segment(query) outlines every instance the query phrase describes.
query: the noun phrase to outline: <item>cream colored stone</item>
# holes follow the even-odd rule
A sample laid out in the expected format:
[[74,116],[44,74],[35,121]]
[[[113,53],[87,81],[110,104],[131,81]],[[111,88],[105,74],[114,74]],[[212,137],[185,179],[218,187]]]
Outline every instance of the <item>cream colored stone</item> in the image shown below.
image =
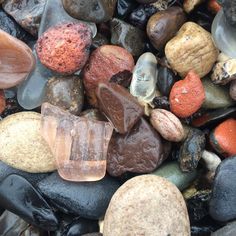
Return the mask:
[[33,173],[37,173],[48,172],[52,171],[56,169],[53,156],[48,145],[44,140],[41,135],[40,130],[40,126],[41,114],[34,112],[21,112],[11,115],[3,119],[0,123],[0,160],[13,167],[21,170]]
[[190,70],[194,70],[201,78],[210,72],[213,66],[217,59],[218,55],[218,51],[213,42],[211,36],[212,35],[200,26],[195,23],[191,22],[187,22],[182,26],[177,35],[177,36],[170,40],[165,47],[165,51],[166,57],[172,68],[180,74],[180,76],[185,77]]
[[195,7],[205,1],[203,0],[184,0],[183,7],[186,12],[189,13],[193,10],[194,10]]
[[104,236],[165,236],[169,235],[174,236],[190,236],[190,225],[186,205],[182,195],[175,185],[174,185],[162,177],[151,175],[144,175],[136,177],[129,180],[122,185],[113,196],[111,200],[105,215],[103,233]]

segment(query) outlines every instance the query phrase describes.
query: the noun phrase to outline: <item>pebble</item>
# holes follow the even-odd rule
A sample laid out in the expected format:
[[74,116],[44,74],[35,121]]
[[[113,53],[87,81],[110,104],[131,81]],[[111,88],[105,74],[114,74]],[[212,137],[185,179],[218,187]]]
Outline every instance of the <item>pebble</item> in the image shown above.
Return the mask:
[[3,4],[3,9],[16,20],[16,22],[23,27],[23,28],[34,36],[37,37],[39,26],[46,1],[47,0],[42,0],[32,1],[28,2],[24,0],[5,0]]
[[208,10],[212,12],[213,14],[217,14],[221,9],[221,5],[219,4],[217,0],[209,0],[208,3]]
[[222,154],[227,157],[231,156],[236,155],[236,144],[235,146],[236,140],[236,120],[232,118],[226,120],[220,124],[211,132],[210,139],[211,144],[215,150],[221,154]]
[[121,47],[112,45],[105,45],[98,48],[91,54],[88,62],[83,71],[83,80],[86,91],[87,98],[90,104],[97,107],[97,100],[95,92],[99,83],[108,82],[112,79],[111,78],[119,73],[127,72],[132,72],[134,67],[134,60],[131,54],[125,49]]
[[152,103],[154,107],[154,108],[158,108],[168,110],[170,110],[170,106],[169,102],[168,97],[164,96],[160,97],[156,97],[154,98]]
[[1,149],[0,156],[0,160],[14,168],[28,172],[32,173],[36,173],[49,172],[55,170],[54,159],[47,144],[43,139],[40,134],[40,123],[41,115],[35,112],[19,112],[3,119],[0,123],[0,145]]
[[162,109],[155,109],[151,111],[151,117],[150,119],[151,123],[153,126],[160,134],[163,138],[169,141],[175,142],[179,142],[183,140],[185,136],[184,129],[179,119],[172,113],[166,110]]
[[99,83],[97,91],[97,97],[99,105],[99,110],[103,112],[111,123],[112,123],[115,129],[119,133],[124,134],[131,130],[131,129],[137,122],[143,114],[143,109],[138,102],[126,89],[119,85],[114,83],[105,84],[103,83]]
[[236,25],[236,2],[231,0],[232,1],[228,0],[224,0],[222,3],[222,5],[225,17],[227,21],[231,26],[235,27]]
[[193,129],[189,131],[189,132],[186,139],[182,145],[181,144],[179,156],[180,167],[183,172],[190,172],[197,168],[199,160],[202,158],[202,155],[205,148],[206,139],[203,131],[197,129]]
[[189,117],[193,114],[200,108],[203,103],[205,99],[205,93],[204,88],[199,76],[194,71],[190,71],[187,75],[184,80],[177,81],[173,86],[171,90],[169,98],[171,111],[177,116],[183,118]]
[[203,2],[205,0],[184,0],[183,7],[186,12],[189,13],[194,10],[197,6]]
[[152,175],[143,175],[141,176],[135,177],[129,180],[122,185],[113,196],[106,212],[104,223],[104,227],[103,236],[114,236],[126,234],[127,235],[175,235],[190,236],[190,225],[186,206],[183,197],[177,188],[171,183],[163,178]]
[[234,158],[230,158],[223,160],[217,169],[213,185],[213,190],[211,199],[209,205],[209,211],[212,218],[216,220],[221,222],[225,222],[230,221],[236,219],[236,211],[235,207],[236,201],[235,195],[236,197],[236,184],[235,180],[236,176],[236,169],[235,171],[236,163],[236,157],[232,157]]
[[215,172],[218,166],[221,162],[221,160],[215,153],[207,151],[208,150],[204,150],[202,154],[202,159],[205,163],[207,169],[212,172]]
[[119,187],[119,182],[116,180],[108,176],[99,181],[93,182],[83,182],[79,183],[64,181],[66,180],[61,179],[57,173],[53,173],[53,174],[38,183],[38,188],[43,195],[49,199],[54,206],[61,211],[67,214],[71,214],[89,219],[98,219],[104,216],[105,212],[107,208],[111,198],[115,192]]
[[117,0],[94,0],[93,2],[81,0],[62,0],[64,8],[68,13],[68,14],[77,19],[94,22],[95,23],[100,23],[109,21],[112,17],[113,16],[116,5]]
[[81,111],[83,107],[84,101],[84,96],[83,83],[82,79],[78,78],[80,77],[75,75],[74,76],[60,77],[54,77],[50,79],[47,83],[46,88],[46,92],[44,101],[47,102],[51,103],[52,105],[57,106],[63,109],[68,111],[72,114],[78,115]]
[[136,7],[138,3],[134,0],[117,0],[117,2],[116,13],[119,19],[123,19],[127,18],[130,13],[132,10],[132,9],[136,8]]
[[144,32],[138,28],[131,25],[117,18],[113,18],[110,22],[111,34],[111,42],[113,45],[117,45],[122,47],[126,49],[128,51],[134,56],[139,56],[143,53],[145,45],[145,41],[146,37]]
[[171,7],[166,10],[160,11],[151,16],[148,22],[147,27],[147,34],[152,44],[155,48],[159,50],[163,49],[167,42],[174,37],[180,28],[186,21],[185,13],[184,12],[182,8],[178,7]]
[[235,80],[231,82],[230,87],[230,96],[235,102],[236,100],[236,80]]
[[198,172],[195,168],[193,171],[189,172],[184,172],[180,169],[179,164],[177,161],[175,161],[171,162],[165,163],[158,168],[153,172],[151,174],[159,176],[164,178],[171,182],[181,191],[189,187],[192,183],[198,176]]
[[201,78],[208,74],[211,70],[218,57],[218,51],[214,45],[212,38],[210,33],[197,24],[192,22],[186,22],[180,29],[175,37],[170,40],[166,45],[165,50],[165,54],[168,61],[173,69],[178,72],[181,77],[185,77],[190,70],[194,70]]
[[223,236],[221,235],[228,236],[232,236],[236,235],[236,222],[234,221],[227,224],[227,225],[212,233],[211,236]]
[[[163,144],[162,140],[160,136],[147,122],[144,118],[140,118],[142,119],[132,128],[130,132],[124,135],[118,134],[113,134],[109,144],[107,156],[107,169],[108,173],[112,176],[120,176],[127,172],[144,174],[145,173],[149,173],[156,169],[163,162],[166,157],[164,150]],[[139,145],[139,148],[136,147]]]
[[0,114],[5,110],[6,106],[6,101],[5,97],[4,92],[3,90],[0,90]]
[[83,68],[89,56],[89,49],[91,45],[92,41],[91,32],[89,28],[85,24],[81,23],[63,23],[50,28],[38,39],[36,47],[37,54],[42,64],[54,71],[60,73],[68,74],[72,74],[77,71]]
[[102,46],[105,45],[109,44],[109,42],[108,38],[103,35],[104,34],[98,33],[97,33],[95,37],[94,37],[92,42],[91,49],[97,49],[97,48]]
[[36,226],[42,229],[50,231],[56,230],[58,226],[58,221],[51,208],[38,191],[26,180],[22,177],[14,174],[5,178],[0,184],[0,188],[1,206],[14,213],[18,215],[27,222]]
[[31,50],[28,46],[21,41],[13,37],[9,34],[0,29],[0,40],[1,44],[0,51],[1,57],[0,80],[0,89],[4,89],[13,87],[17,85],[23,81],[28,75],[35,66],[35,60]]

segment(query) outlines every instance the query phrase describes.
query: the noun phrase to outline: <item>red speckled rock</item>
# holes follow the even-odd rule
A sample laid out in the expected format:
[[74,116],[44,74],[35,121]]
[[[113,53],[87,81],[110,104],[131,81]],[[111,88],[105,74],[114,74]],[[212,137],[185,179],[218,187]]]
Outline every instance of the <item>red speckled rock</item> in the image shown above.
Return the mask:
[[63,23],[50,28],[40,37],[37,43],[36,48],[38,56],[42,64],[50,69],[59,73],[68,74],[72,74],[77,71],[81,69],[85,64],[88,58],[89,54],[89,50],[92,40],[92,34],[89,28],[85,24],[81,23]]
[[125,71],[132,72],[134,65],[134,61],[132,56],[127,50],[123,48],[118,46],[108,45],[104,45],[95,50],[92,54],[87,64],[84,69],[83,79],[85,87],[89,102],[92,106],[97,106],[97,101],[95,91],[99,83],[104,82],[108,82],[113,76],[117,74]]
[[6,104],[5,98],[3,90],[0,90],[0,114],[5,110]]
[[194,113],[199,109],[204,101],[205,97],[205,91],[202,83],[199,76],[193,71],[189,71],[187,75],[184,80],[181,80],[175,83],[171,90],[170,97],[169,96],[170,103],[170,107],[172,112],[179,117],[184,118],[191,116]]

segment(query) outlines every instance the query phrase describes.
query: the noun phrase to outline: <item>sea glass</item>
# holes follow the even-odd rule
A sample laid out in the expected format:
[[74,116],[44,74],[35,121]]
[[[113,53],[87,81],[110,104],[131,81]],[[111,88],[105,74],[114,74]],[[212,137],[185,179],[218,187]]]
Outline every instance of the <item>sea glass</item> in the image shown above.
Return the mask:
[[213,39],[218,49],[222,51],[223,53],[232,58],[236,58],[236,29],[228,24],[224,15],[223,10],[222,10],[218,12],[213,22],[212,27],[212,33]]
[[70,181],[96,181],[101,179],[105,176],[106,170],[106,159],[108,146],[113,130],[112,125],[108,122],[99,121],[88,119],[89,118],[75,116],[59,108],[48,103],[43,103],[41,112],[42,116],[41,125],[41,129],[42,135],[49,145],[55,157],[59,175],[64,179]]

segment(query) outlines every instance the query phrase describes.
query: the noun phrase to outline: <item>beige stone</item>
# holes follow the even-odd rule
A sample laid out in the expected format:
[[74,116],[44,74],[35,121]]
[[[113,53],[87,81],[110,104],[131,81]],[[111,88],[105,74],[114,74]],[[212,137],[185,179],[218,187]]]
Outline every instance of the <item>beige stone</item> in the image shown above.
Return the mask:
[[184,0],[183,7],[186,12],[189,13],[193,10],[194,10],[195,7],[203,2],[205,0]]
[[111,200],[105,215],[103,233],[104,236],[165,236],[169,235],[174,236],[190,236],[190,225],[186,205],[182,195],[175,185],[174,185],[162,177],[151,175],[144,175],[136,177],[129,180],[122,185],[113,196]]
[[200,26],[195,23],[191,22],[187,22],[182,26],[177,35],[177,36],[170,40],[165,47],[165,51],[166,57],[172,68],[179,73],[181,77],[185,77],[190,70],[194,70],[201,78],[210,72],[213,66],[217,59],[218,55],[218,51],[214,44],[210,33],[208,32]]
[[40,125],[41,115],[35,112],[20,112],[13,115],[11,115],[3,119],[0,123],[0,160],[13,167],[21,170],[33,173],[37,173],[48,172],[52,171],[56,169],[53,156],[48,145],[41,136],[40,131]]

